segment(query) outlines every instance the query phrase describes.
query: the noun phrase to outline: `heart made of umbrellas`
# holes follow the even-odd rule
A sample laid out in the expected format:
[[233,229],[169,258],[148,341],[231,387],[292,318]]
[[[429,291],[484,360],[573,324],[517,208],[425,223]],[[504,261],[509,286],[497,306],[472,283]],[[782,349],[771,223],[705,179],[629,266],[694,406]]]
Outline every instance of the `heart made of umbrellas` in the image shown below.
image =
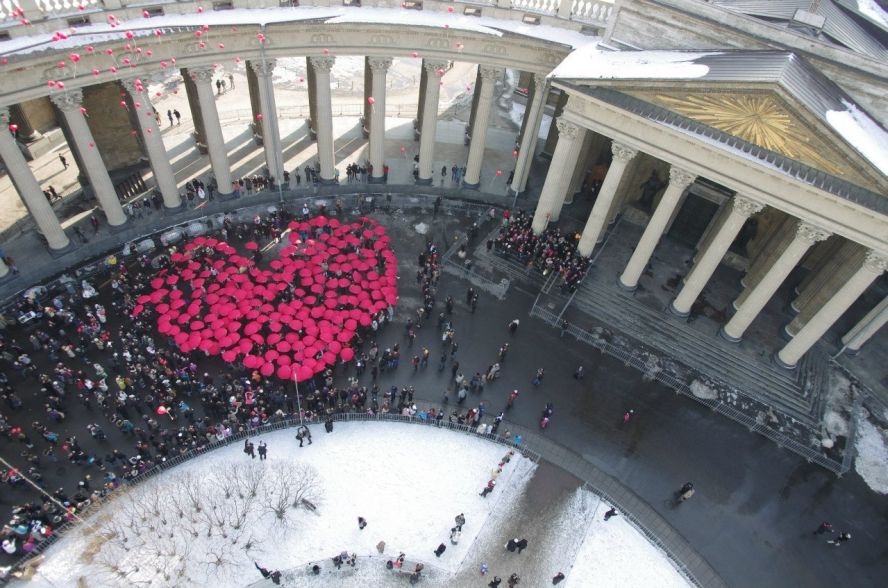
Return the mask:
[[[139,296],[133,315],[147,311],[156,315],[158,332],[173,339],[183,352],[199,350],[209,355],[220,355],[225,362],[241,361],[247,368],[258,369],[263,376],[304,381],[340,360],[349,362],[355,355],[351,346],[357,329],[369,327],[373,315],[397,302],[397,263],[384,227],[366,217],[347,224],[320,215],[307,222],[291,222],[285,236],[289,244],[280,249],[278,257],[269,263],[270,270],[261,268],[226,242],[201,236],[185,246],[185,252],[171,255],[172,268],[160,271],[150,284],[150,292]],[[244,246],[253,251],[259,246],[252,241]],[[303,243],[301,232],[309,236]],[[314,238],[316,230],[323,231]]]

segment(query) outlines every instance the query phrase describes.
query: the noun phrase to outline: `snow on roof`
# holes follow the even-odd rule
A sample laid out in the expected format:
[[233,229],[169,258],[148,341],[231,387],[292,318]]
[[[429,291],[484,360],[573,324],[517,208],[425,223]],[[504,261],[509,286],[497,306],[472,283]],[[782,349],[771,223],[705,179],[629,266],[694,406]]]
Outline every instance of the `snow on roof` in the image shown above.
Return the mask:
[[690,79],[704,77],[709,71],[709,66],[694,61],[703,57],[720,54],[711,52],[659,51],[610,51],[599,48],[596,42],[591,42],[581,47],[573,52],[555,68],[550,77],[573,79]]
[[121,22],[116,28],[105,22],[79,27],[66,40],[52,41],[53,32],[14,38],[0,43],[0,55],[27,54],[42,51],[66,50],[95,43],[126,39],[126,33],[130,31],[137,36],[154,35],[154,31],[182,27],[255,25],[262,26],[289,22],[318,21],[331,23],[384,24],[449,28],[453,31],[466,31],[500,37],[506,32],[576,47],[597,39],[572,30],[549,26],[530,26],[518,21],[488,17],[480,18],[442,12],[407,10],[395,8],[357,7],[314,7],[250,9],[236,9],[198,13],[172,14]]
[[888,28],[888,13],[884,10],[873,0],[857,0],[858,10],[865,15],[870,18]]
[[830,126],[849,144],[884,174],[888,176],[888,133],[865,113],[856,106],[846,100],[842,101],[847,110],[841,111],[830,110],[826,114],[826,119]]

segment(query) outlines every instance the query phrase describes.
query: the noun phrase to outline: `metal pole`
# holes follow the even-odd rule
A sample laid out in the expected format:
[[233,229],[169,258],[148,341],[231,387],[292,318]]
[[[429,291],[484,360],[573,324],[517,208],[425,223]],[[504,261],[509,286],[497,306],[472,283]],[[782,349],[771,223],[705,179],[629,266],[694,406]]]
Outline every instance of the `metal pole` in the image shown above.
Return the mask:
[[293,375],[293,379],[296,392],[296,396],[298,412],[299,414],[300,426],[303,426],[303,413],[301,407],[301,402],[299,394],[298,385],[298,379],[296,374],[294,371]]
[[18,468],[14,467],[1,456],[0,457],[0,461],[7,469],[17,471],[22,478],[30,485],[52,502],[64,511],[68,512],[79,522],[83,523],[85,521],[80,516],[73,512],[68,510],[68,508],[53,496],[46,492],[42,487],[38,485],[27,476]]

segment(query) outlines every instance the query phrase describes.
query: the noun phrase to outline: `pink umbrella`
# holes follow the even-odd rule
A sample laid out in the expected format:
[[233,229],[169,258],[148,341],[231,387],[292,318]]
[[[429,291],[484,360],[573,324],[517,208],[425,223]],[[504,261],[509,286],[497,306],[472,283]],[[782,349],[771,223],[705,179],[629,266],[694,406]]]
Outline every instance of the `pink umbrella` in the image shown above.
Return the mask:
[[345,362],[351,361],[354,357],[354,352],[352,348],[348,347],[342,349],[339,353],[340,358]]
[[260,369],[260,372],[262,375],[267,377],[272,375],[274,373],[275,369],[273,364],[269,362],[270,363],[264,363]]

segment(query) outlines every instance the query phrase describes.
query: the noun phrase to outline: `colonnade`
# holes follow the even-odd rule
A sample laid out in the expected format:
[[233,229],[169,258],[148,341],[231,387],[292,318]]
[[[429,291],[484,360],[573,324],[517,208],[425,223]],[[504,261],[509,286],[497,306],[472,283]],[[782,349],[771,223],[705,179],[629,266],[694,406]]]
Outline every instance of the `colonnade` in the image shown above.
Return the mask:
[[[813,246],[832,237],[830,232],[803,219],[788,220],[769,245],[769,249],[753,264],[743,281],[744,289],[733,303],[735,312],[720,331],[721,336],[730,342],[740,342],[749,327]],[[809,305],[785,331],[791,340],[774,356],[777,363],[788,368],[794,367],[802,357],[888,267],[888,258],[875,250],[860,250],[859,254],[836,283],[830,295],[813,306]],[[672,314],[686,318],[747,221],[765,209],[765,204],[750,196],[736,194],[719,210],[706,234],[699,244],[694,262],[669,307]],[[559,137],[532,222],[533,231],[539,235],[551,222],[558,220],[578,164],[584,137],[588,130],[570,120],[560,118],[556,121]],[[687,190],[697,179],[694,173],[670,163],[668,184],[617,282],[624,290],[635,290],[660,240],[683,203]],[[602,241],[609,222],[614,218],[618,192],[630,163],[640,152],[633,146],[614,140],[611,144],[612,160],[579,239],[578,252],[588,258]],[[842,344],[854,352],[888,321],[888,301],[883,301],[842,338]]]
[[[64,120],[72,150],[110,226],[118,229],[128,220],[89,127],[81,89],[64,89],[49,96]],[[233,192],[233,178],[214,93],[215,65],[188,67],[184,74],[188,76],[189,101],[195,121],[204,142],[219,194],[223,197]],[[136,126],[165,207],[174,210],[183,206],[176,179],[146,86],[137,78],[121,79],[127,106],[139,122]],[[0,153],[22,199],[53,252],[64,251],[71,243],[20,150],[12,132],[0,132]],[[324,55],[307,58],[309,95],[312,129],[316,135],[320,182],[327,184],[336,182],[330,76],[336,57]],[[259,112],[256,122],[261,125],[265,158],[269,174],[280,183],[285,171],[273,81],[276,60],[263,57],[246,62],[257,81]],[[386,77],[394,59],[384,56],[369,56],[365,59],[372,103],[368,107],[370,182],[385,182],[385,150]],[[417,184],[431,184],[434,173],[435,143],[440,91],[439,81],[448,63],[434,59],[422,59],[424,84],[420,96],[420,136]],[[494,99],[496,81],[503,76],[504,69],[480,64],[479,68],[476,105],[466,165],[465,188],[477,188],[480,184],[487,128]],[[544,76],[533,74],[512,187],[517,192],[524,191],[533,157],[542,116],[547,86]],[[9,128],[11,118],[8,107],[0,109],[3,124]],[[5,266],[0,265],[0,278],[7,273]]]

